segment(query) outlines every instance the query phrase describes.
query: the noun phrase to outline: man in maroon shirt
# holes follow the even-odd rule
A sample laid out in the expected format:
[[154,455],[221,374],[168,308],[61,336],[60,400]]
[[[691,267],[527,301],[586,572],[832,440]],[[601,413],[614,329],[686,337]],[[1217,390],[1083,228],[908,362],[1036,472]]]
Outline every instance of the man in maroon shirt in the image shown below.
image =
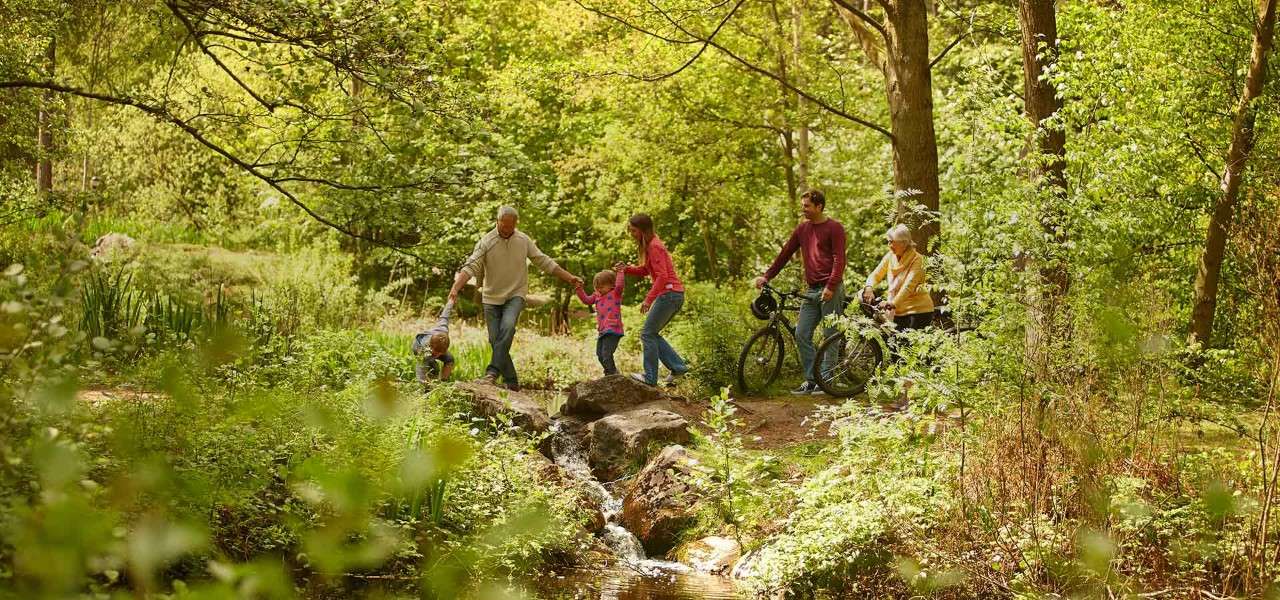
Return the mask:
[[[798,395],[822,393],[816,384],[814,331],[825,316],[840,311],[844,300],[843,277],[845,266],[846,234],[841,224],[825,215],[825,198],[819,190],[809,190],[801,196],[802,211],[805,220],[798,225],[765,274],[755,279],[755,286],[759,288],[776,276],[798,249],[802,252],[803,269],[809,297],[822,299],[805,301],[799,311],[795,334],[805,381],[791,393]],[[833,356],[823,356],[822,369],[831,369]],[[825,327],[824,338],[835,332],[833,327]]]

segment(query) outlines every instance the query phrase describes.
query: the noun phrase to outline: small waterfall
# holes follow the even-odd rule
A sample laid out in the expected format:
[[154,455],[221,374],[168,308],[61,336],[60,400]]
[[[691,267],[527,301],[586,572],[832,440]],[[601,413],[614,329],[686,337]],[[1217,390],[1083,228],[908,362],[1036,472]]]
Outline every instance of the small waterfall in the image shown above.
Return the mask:
[[606,524],[601,536],[606,545],[621,559],[627,563],[634,564],[646,560],[645,553],[638,539],[630,532],[620,525],[611,522]]
[[586,491],[601,508],[606,524],[600,535],[603,541],[625,565],[647,575],[656,575],[662,572],[690,573],[692,569],[683,563],[648,559],[638,538],[618,522],[622,511],[622,501],[611,493],[602,483],[595,479],[588,463],[585,451],[574,437],[563,430],[561,423],[557,421],[550,426],[553,461],[572,477],[580,482]]

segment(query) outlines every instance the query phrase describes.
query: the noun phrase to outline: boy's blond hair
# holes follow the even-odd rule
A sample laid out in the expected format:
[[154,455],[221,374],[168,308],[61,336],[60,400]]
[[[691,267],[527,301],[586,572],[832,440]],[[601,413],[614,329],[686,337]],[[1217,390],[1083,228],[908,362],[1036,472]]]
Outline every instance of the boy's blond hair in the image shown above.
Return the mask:
[[593,279],[593,284],[595,288],[614,287],[616,276],[615,272],[611,270],[603,270],[596,274]]
[[450,340],[449,335],[445,332],[438,332],[429,337],[428,346],[432,354],[438,356],[444,354],[448,349],[450,345]]

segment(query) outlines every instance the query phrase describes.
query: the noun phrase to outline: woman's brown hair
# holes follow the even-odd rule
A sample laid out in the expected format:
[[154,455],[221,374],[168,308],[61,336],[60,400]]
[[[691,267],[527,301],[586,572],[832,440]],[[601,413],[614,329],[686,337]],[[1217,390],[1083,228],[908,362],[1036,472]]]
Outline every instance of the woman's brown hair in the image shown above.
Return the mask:
[[642,213],[638,213],[629,218],[630,225],[639,229],[642,233],[641,239],[637,241],[640,262],[643,266],[647,264],[647,247],[651,240],[655,237],[653,220],[649,215]]

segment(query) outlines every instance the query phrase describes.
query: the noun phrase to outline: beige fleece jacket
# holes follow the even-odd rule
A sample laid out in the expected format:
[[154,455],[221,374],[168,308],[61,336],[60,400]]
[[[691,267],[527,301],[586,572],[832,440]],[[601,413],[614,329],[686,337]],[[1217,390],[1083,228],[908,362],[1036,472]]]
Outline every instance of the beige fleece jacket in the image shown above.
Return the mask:
[[472,253],[463,265],[462,270],[470,274],[481,288],[483,304],[502,304],[514,297],[526,297],[528,293],[528,261],[548,273],[553,273],[558,267],[557,263],[541,251],[531,239],[517,229],[510,238],[503,239],[495,228],[483,236],[476,245]]

